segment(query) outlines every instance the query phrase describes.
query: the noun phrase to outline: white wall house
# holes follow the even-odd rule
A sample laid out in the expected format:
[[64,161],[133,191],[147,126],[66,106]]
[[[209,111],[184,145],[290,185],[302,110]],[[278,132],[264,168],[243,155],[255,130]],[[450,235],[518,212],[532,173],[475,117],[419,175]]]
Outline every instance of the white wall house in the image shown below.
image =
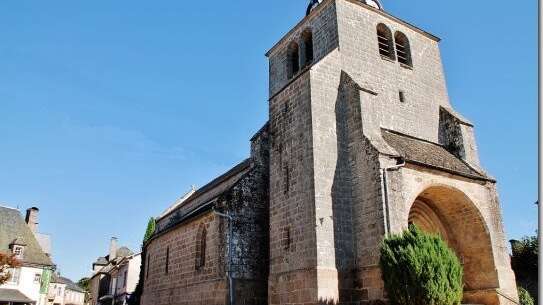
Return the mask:
[[135,254],[126,247],[122,247],[118,248],[116,238],[111,238],[109,255],[99,258],[93,264],[93,274],[90,280],[90,305],[108,305],[115,304],[124,305],[130,296],[134,291],[139,279],[139,275],[141,264],[141,254]]
[[48,300],[50,305],[84,305],[85,301],[85,291],[72,281],[70,279],[54,274],[50,283],[49,288]]
[[26,304],[47,305],[47,293],[50,277],[55,267],[49,255],[44,252],[36,238],[38,223],[38,208],[28,208],[25,221],[18,209],[0,206],[0,252],[9,255],[14,254],[17,259],[21,262],[21,267],[10,270],[11,277],[8,282],[0,286],[0,305],[21,305]]
[[137,254],[125,257],[115,266],[111,272],[112,280],[112,290],[115,301],[115,304],[125,304],[130,296],[134,291],[139,280],[139,276],[141,264],[141,254]]

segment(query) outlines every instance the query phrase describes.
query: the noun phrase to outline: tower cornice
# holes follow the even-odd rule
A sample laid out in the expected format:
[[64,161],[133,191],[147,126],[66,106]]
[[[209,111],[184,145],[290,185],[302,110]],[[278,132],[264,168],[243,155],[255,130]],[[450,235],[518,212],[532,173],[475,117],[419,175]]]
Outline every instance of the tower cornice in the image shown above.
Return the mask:
[[290,34],[295,32],[309,20],[313,18],[326,7],[337,1],[347,1],[365,8],[376,13],[381,15],[384,17],[397,22],[426,37],[439,43],[441,40],[440,38],[412,24],[390,14],[382,10],[377,9],[371,6],[361,2],[357,0],[325,0],[312,10],[310,14],[306,16],[301,20],[272,47],[265,55],[268,57],[281,45],[290,37]]

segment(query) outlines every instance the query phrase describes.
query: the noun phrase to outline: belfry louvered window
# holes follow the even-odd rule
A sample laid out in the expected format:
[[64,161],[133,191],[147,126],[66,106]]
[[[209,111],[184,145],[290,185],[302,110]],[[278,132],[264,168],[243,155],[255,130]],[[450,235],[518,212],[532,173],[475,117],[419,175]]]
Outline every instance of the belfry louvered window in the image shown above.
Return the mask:
[[381,56],[395,61],[394,47],[393,42],[392,32],[387,26],[383,24],[379,24],[377,27],[377,35],[379,52]]
[[396,32],[394,37],[396,46],[396,50],[398,61],[399,62],[407,66],[412,67],[412,61],[410,45],[409,41],[406,35],[401,32]]
[[291,42],[288,48],[287,54],[288,66],[288,79],[290,79],[296,75],[299,71],[300,70],[299,51],[299,45],[295,42]]
[[310,29],[306,29],[302,34],[303,50],[304,50],[303,55],[303,61],[302,59],[303,64],[302,67],[305,67],[309,65],[313,62],[314,57],[313,52],[313,38],[312,33]]

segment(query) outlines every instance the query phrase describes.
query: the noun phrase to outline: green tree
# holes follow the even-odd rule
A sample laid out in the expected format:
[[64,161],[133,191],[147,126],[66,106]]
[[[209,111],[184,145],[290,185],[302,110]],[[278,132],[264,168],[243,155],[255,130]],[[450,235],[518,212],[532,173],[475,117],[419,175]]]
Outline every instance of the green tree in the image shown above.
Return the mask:
[[418,305],[422,304],[443,305],[455,305],[460,304],[463,294],[463,271],[459,260],[455,254],[446,244],[441,237],[423,232],[415,226],[411,227],[400,235],[394,235],[385,239],[382,243],[380,264],[386,291],[392,305]]
[[89,291],[90,279],[87,277],[83,277],[85,278],[81,278],[77,283],[77,285],[81,288],[86,291]]
[[528,291],[537,301],[538,291],[538,240],[537,236],[532,236],[528,237],[525,237],[520,240],[511,240],[512,251],[511,264],[516,276],[517,281],[520,286]]
[[150,218],[147,225],[143,240],[141,256],[141,264],[138,283],[133,293],[130,297],[128,301],[128,305],[139,305],[141,300],[141,296],[143,293],[143,289],[145,277],[144,274],[145,270],[146,256],[145,244],[147,243],[154,233],[156,229],[156,221],[154,218]]
[[85,302],[86,304],[89,300],[90,294],[90,279],[87,277],[83,277],[85,278],[82,278],[76,283],[79,287],[85,291]]
[[151,238],[155,231],[156,227],[156,220],[152,217],[151,217],[148,222],[147,228],[144,236],[143,243],[144,244]]

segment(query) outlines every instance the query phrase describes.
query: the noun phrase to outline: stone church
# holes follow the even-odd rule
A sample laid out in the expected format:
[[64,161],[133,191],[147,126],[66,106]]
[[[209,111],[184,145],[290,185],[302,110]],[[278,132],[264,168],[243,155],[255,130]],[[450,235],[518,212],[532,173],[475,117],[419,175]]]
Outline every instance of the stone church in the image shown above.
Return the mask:
[[495,181],[480,165],[473,124],[455,111],[450,104],[439,49],[439,38],[386,12],[377,0],[312,0],[305,17],[269,50],[269,122],[251,138],[251,156],[202,188],[190,192],[159,216],[154,236],[145,244],[143,305],[217,304],[280,305],[293,304],[382,304],[386,297],[378,263],[380,241],[389,234],[399,233],[413,223],[427,231],[441,234],[462,261],[465,274],[464,303],[492,305],[518,303],[515,278],[511,268]]

